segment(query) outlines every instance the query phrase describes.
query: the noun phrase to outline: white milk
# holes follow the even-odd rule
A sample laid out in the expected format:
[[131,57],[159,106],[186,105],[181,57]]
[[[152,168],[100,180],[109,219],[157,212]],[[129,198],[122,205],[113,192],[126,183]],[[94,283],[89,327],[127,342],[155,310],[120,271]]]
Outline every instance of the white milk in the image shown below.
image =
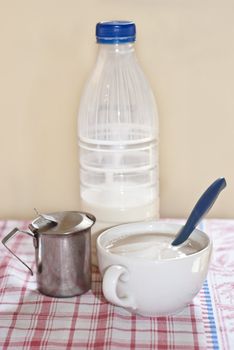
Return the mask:
[[159,260],[175,258],[179,258],[188,255],[190,255],[202,249],[198,243],[191,240],[187,240],[185,244],[174,248],[171,244],[174,236],[169,234],[151,233],[149,234],[137,234],[131,235],[116,239],[107,245],[106,248],[108,251],[114,254],[131,257],[137,258],[141,258],[151,260]]
[[158,204],[155,199],[152,195],[151,192],[144,188],[137,188],[126,191],[128,195],[125,193],[121,195],[119,188],[120,187],[116,187],[111,190],[102,191],[102,192],[90,190],[85,191],[82,195],[82,206],[83,210],[88,211],[94,215],[99,222],[107,223],[107,227],[108,226],[118,223],[130,222],[144,220],[148,218],[154,217],[158,217]]
[[114,185],[110,188],[106,187],[106,190],[100,191],[89,190],[83,191],[81,197],[82,201],[81,202],[82,210],[92,213],[96,218],[97,220],[92,229],[92,259],[94,264],[97,264],[96,255],[96,241],[97,237],[104,229],[123,223],[145,220],[158,217],[159,205],[159,201],[155,199],[155,195],[151,188],[140,187],[131,187],[127,189],[127,196],[125,190],[124,194],[120,192],[119,187]]

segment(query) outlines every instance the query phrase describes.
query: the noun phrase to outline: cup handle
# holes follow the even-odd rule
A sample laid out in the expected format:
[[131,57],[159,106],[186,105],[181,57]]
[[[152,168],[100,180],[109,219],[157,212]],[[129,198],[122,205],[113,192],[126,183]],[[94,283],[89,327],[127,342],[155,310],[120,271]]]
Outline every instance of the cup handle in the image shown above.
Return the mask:
[[106,299],[113,304],[123,307],[134,309],[136,309],[135,301],[134,301],[133,297],[132,297],[128,295],[121,297],[118,296],[117,291],[117,287],[119,280],[123,282],[127,282],[129,278],[129,273],[127,269],[123,266],[119,265],[111,265],[111,266],[107,268],[104,274],[103,279],[102,287],[103,289],[103,293]]
[[33,274],[33,272],[31,268],[23,261],[8,247],[6,243],[17,233],[19,232],[24,233],[33,237],[34,238],[35,238],[34,234],[33,234],[30,232],[17,229],[19,228],[15,228],[10,232],[3,238],[2,243],[8,250],[11,254],[15,256],[25,267],[27,267],[31,274],[32,276]]

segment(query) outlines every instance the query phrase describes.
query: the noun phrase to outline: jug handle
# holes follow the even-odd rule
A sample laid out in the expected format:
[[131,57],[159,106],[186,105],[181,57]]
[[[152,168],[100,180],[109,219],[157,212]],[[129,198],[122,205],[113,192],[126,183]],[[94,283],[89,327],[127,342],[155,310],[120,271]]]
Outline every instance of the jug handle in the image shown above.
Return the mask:
[[5,236],[2,241],[2,244],[7,248],[9,252],[13,255],[30,271],[31,275],[33,275],[33,272],[31,268],[23,261],[14,253],[12,251],[6,244],[15,234],[19,232],[24,233],[35,238],[34,234],[33,234],[30,232],[17,229],[19,228],[15,228]]

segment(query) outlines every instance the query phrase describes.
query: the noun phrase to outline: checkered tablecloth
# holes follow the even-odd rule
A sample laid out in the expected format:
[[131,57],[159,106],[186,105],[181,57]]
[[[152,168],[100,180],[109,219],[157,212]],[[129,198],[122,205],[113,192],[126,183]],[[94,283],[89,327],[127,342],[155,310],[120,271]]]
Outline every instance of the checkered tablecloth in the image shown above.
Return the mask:
[[[97,268],[93,268],[92,290],[82,296],[64,299],[50,298],[37,293],[35,278],[0,244],[0,349],[31,349],[111,349],[122,350],[139,349],[165,350],[174,349],[183,350],[234,349],[234,220],[208,220],[203,222],[203,229],[213,238],[214,250],[212,262],[207,280],[199,294],[189,306],[181,314],[171,317],[148,318],[134,315],[123,309],[109,304],[105,300],[102,294],[100,277]],[[33,245],[30,237],[19,235],[12,239],[11,249],[35,269]],[[0,224],[0,239],[16,226],[22,229],[27,228],[27,222],[3,221]]]

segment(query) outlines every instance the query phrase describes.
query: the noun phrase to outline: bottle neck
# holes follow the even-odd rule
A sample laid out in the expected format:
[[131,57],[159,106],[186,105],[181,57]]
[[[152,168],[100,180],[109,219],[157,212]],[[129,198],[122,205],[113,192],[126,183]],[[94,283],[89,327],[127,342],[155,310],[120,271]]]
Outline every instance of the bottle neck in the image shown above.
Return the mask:
[[134,41],[133,43],[115,44],[98,44],[98,59],[106,59],[110,58],[123,56],[126,57],[128,56],[129,57],[135,56],[135,48]]

